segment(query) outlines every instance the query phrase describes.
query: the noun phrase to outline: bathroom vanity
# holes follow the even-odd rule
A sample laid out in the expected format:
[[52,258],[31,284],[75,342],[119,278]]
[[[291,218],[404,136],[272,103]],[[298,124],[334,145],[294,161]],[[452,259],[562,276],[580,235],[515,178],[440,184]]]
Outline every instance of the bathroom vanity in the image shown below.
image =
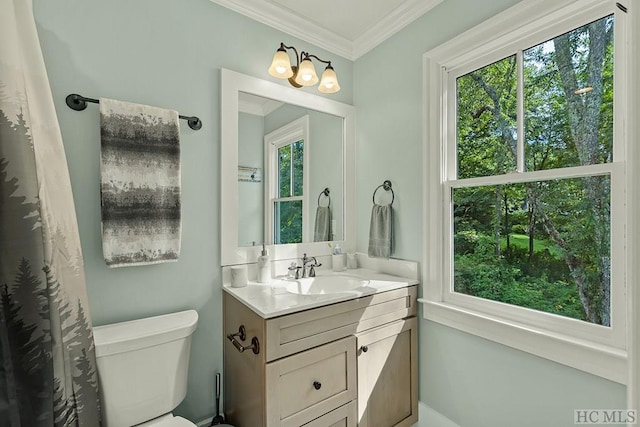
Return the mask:
[[412,426],[417,420],[417,336],[416,305],[417,281],[358,268],[347,273],[366,280],[365,285],[349,291],[313,295],[292,293],[285,281],[266,284],[251,283],[245,288],[224,288],[224,364],[225,382],[224,405],[228,422],[240,427],[334,427]]
[[[355,139],[355,107],[230,70],[221,69],[221,204],[220,227],[224,290],[224,409],[229,422],[238,427],[338,427],[375,427],[412,426],[417,420],[417,358],[416,295],[418,268],[417,263],[399,260],[373,260],[364,255],[357,260],[361,269],[349,270],[346,274],[358,276],[354,281],[343,277],[341,284],[328,272],[321,284],[301,281],[293,287],[287,282],[260,284],[253,282],[242,288],[228,288],[230,267],[247,266],[249,280],[255,280],[255,263],[260,254],[253,241],[266,244],[275,274],[285,274],[290,263],[310,254],[329,270],[332,263],[331,255],[338,244],[346,251],[356,248]],[[308,188],[301,195],[302,240],[298,243],[286,243],[274,238],[276,226],[272,214],[281,204],[266,195],[278,185],[272,156],[252,157],[259,151],[246,148],[250,142],[262,144],[264,132],[253,133],[256,122],[275,127],[268,134],[278,133],[297,122],[300,115],[308,116],[308,126],[302,126],[302,151],[315,154],[302,162],[302,181],[308,173]],[[321,200],[317,195],[331,186],[332,235],[329,243],[311,238],[311,220]],[[239,182],[238,170],[250,163],[255,168],[264,167],[264,184]],[[258,120],[250,120],[246,114],[256,115],[255,109],[246,106],[257,97],[261,106]],[[318,292],[309,292],[317,285],[323,288]],[[266,201],[260,207],[263,193]],[[257,204],[248,207],[247,200]]]

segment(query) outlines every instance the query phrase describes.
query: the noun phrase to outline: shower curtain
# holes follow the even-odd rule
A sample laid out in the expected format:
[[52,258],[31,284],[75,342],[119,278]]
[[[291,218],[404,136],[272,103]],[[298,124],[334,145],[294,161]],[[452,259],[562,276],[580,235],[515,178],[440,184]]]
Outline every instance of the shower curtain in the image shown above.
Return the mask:
[[0,0],[0,426],[98,426],[101,422],[95,354],[86,290],[82,256],[65,154],[34,21],[31,0]]

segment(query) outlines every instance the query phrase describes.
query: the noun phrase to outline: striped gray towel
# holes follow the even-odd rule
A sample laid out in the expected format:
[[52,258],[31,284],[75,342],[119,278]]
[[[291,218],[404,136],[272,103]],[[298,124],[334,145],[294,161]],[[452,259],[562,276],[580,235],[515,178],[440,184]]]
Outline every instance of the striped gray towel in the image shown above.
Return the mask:
[[154,264],[164,262],[177,261],[180,252],[181,238],[181,193],[179,127],[177,111],[107,99],[100,99],[102,240],[103,253],[107,266],[114,267]]

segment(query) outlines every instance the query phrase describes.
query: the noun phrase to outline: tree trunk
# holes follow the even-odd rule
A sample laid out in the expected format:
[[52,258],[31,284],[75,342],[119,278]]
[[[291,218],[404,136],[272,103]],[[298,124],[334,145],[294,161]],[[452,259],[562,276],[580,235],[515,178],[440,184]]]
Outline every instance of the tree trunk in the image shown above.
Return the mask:
[[541,222],[546,233],[551,237],[555,244],[564,250],[566,254],[566,262],[571,275],[577,287],[578,293],[588,321],[592,323],[603,324],[598,314],[598,310],[594,309],[593,295],[589,291],[589,285],[583,261],[574,255],[572,250],[555,227],[541,205],[533,189],[529,189],[528,194],[529,200],[532,205],[534,210]]
[[[581,165],[600,164],[599,129],[603,92],[603,71],[606,48],[612,36],[612,30],[606,32],[606,23],[600,19],[588,25],[589,45],[589,54],[587,66],[587,86],[593,89],[587,93],[577,94],[578,82],[572,60],[571,45],[568,33],[554,39],[555,53],[554,58],[558,67],[561,83],[567,102],[569,126]],[[599,297],[598,308],[603,325],[610,326],[610,207],[609,203],[610,191],[610,180],[597,177],[587,177],[583,179],[593,222],[594,242],[599,274],[599,281],[596,292]]]

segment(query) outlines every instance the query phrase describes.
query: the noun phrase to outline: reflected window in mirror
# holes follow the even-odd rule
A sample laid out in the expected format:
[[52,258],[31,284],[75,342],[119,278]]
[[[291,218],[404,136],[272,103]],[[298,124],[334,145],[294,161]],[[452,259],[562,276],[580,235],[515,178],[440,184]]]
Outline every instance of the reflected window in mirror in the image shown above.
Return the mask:
[[[238,164],[245,167],[264,167],[264,182],[239,182],[238,195],[238,247],[257,246],[262,242],[271,245],[296,244],[344,239],[344,190],[345,186],[344,171],[344,119],[341,117],[246,93],[240,93],[238,119]],[[326,187],[330,190],[331,199],[323,198],[322,205],[331,212],[322,216],[327,224],[323,229],[325,233],[317,233],[316,222],[320,200],[319,195]]]
[[269,227],[267,241],[271,241],[275,244],[300,243],[307,239],[306,231],[309,215],[305,213],[308,208],[309,181],[307,163],[306,159],[309,145],[308,132],[308,116],[304,116],[272,132],[265,136],[265,151],[267,155],[268,196],[265,206],[265,216],[273,220],[268,221]]

